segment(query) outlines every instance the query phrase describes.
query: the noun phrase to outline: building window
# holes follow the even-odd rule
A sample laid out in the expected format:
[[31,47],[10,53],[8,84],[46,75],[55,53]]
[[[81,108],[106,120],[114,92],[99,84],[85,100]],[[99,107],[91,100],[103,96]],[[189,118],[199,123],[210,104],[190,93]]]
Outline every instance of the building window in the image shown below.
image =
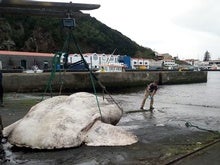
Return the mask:
[[25,69],[27,69],[27,61],[23,59],[22,61],[21,59],[21,67]]
[[106,61],[106,56],[104,54],[102,57],[103,62],[104,61]]
[[94,54],[93,56],[93,60],[98,60],[98,58],[97,54]]
[[99,57],[99,65],[101,65],[101,57]]
[[111,55],[109,60],[110,62],[114,62],[114,57],[115,56]]
[[49,68],[48,61],[44,61],[43,65],[43,69],[48,69]]

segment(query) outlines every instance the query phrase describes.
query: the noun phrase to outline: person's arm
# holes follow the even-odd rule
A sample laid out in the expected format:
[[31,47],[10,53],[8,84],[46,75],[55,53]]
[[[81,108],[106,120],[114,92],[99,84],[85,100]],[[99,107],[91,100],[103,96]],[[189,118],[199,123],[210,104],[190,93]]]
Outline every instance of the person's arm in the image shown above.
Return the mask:
[[149,91],[149,85],[147,85],[147,87],[145,89],[146,92]]
[[152,98],[156,93],[156,90],[154,90],[151,95]]
[[147,86],[146,90],[149,91],[150,91],[150,90],[152,83],[151,83]]

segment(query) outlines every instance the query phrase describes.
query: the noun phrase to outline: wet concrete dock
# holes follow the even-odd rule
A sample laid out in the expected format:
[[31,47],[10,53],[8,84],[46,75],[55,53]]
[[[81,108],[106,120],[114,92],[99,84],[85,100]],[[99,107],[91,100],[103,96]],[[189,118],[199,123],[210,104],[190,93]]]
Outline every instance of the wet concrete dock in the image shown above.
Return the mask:
[[[207,165],[214,164],[219,164],[219,154],[220,146],[218,142],[201,150],[200,149],[220,139],[219,130],[220,132],[220,104],[219,100],[220,96],[220,72],[208,73],[208,83],[173,85],[167,85],[159,86],[159,90],[155,96],[154,112],[145,111],[136,113],[126,113],[126,112],[139,109],[144,93],[142,87],[131,91],[126,90],[126,93],[118,93],[111,96],[124,108],[124,114],[117,126],[121,127],[137,135],[139,142],[130,146],[118,147],[89,147],[83,145],[77,148],[73,148],[53,151],[23,149],[15,148],[8,148],[4,143],[7,161],[3,164],[32,164],[42,165],[55,164],[65,164],[69,165],[76,164],[84,165],[113,164],[147,164],[151,165],[158,164],[182,164],[186,165],[191,164],[200,164]],[[31,107],[41,100],[42,95],[37,93],[27,94],[7,93],[4,98],[5,102],[5,107],[1,107],[0,110],[2,117],[3,125],[6,126],[16,121],[24,116]],[[185,127],[186,121],[198,127]],[[147,109],[149,105],[149,100],[147,100],[145,107]],[[193,153],[187,157],[188,153]],[[212,130],[217,132],[210,132]]]
[[[157,99],[159,102],[153,112],[147,111],[135,113],[125,113],[118,125],[119,126],[137,135],[139,139],[139,142],[130,146],[120,147],[94,147],[82,146],[75,148],[51,151],[44,151],[14,148],[10,149],[6,149],[6,155],[7,161],[3,164],[40,164],[44,165],[51,164],[84,164],[88,165],[105,164],[178,164],[182,162],[185,164],[189,164],[193,161],[200,162],[202,158],[209,157],[216,157],[216,153],[214,152],[207,154],[207,148],[204,153],[201,151],[204,156],[200,155],[201,159],[197,156],[183,159],[183,160],[172,163],[172,161],[188,153],[196,150],[219,138],[218,134],[196,129],[197,128],[188,128],[184,125],[186,121],[194,121],[196,115],[197,117],[197,124],[201,126],[203,122],[200,120],[204,119],[204,114],[198,117],[199,111],[206,109],[206,107],[176,104],[170,104],[159,100],[161,99],[158,95]],[[1,107],[1,113],[3,120],[3,125],[6,126],[23,117],[32,105],[36,104],[41,98],[41,94],[22,94],[10,93],[5,96],[5,107]],[[119,94],[113,95],[121,104],[124,108],[124,112],[131,111],[130,106],[134,110],[136,102],[130,102],[135,98],[141,100],[142,93],[141,91],[128,94]],[[206,116],[206,123],[211,119],[212,125],[218,124],[219,120],[213,118],[219,115],[216,108],[213,109],[216,110],[215,115],[209,114],[208,119]],[[219,162],[219,159],[212,159],[213,164]],[[213,151],[220,149],[216,143],[215,149],[209,149]],[[193,107],[194,114],[189,114]]]

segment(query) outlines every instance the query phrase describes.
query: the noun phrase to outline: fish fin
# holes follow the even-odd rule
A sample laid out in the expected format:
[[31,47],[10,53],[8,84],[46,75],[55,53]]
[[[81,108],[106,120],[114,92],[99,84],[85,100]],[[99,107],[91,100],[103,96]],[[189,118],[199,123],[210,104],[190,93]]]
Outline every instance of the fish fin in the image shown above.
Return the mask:
[[100,121],[96,121],[89,131],[86,133],[84,141],[87,146],[121,146],[130,145],[137,142],[138,140],[138,139],[135,135],[131,133],[126,131],[119,127],[104,123]]
[[22,119],[19,120],[12,124],[8,126],[3,129],[3,137],[8,137],[14,129],[20,122]]

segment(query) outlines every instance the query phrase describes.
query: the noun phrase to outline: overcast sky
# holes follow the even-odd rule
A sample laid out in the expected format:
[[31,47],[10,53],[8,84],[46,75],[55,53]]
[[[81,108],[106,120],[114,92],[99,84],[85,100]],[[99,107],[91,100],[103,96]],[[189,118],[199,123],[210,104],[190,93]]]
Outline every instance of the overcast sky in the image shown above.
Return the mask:
[[[140,45],[150,48],[160,53],[168,53],[173,56],[177,56],[181,59],[186,59],[193,58],[202,60],[206,51],[209,51],[213,60],[220,58],[220,20],[218,17],[220,14],[220,0],[135,0],[74,0],[73,3],[93,3],[102,5],[99,9],[88,11],[89,14],[110,27],[119,31]],[[70,2],[67,0],[62,0],[65,1]]]

